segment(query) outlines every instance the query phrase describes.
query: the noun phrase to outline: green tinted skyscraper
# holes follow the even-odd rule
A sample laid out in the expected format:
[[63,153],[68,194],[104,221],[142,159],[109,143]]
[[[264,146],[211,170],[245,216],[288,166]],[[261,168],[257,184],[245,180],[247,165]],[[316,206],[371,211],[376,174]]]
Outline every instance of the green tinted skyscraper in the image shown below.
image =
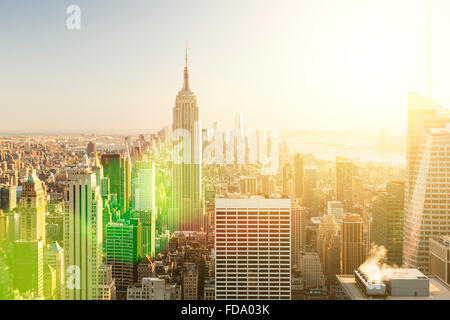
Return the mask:
[[135,266],[138,262],[140,258],[142,235],[142,228],[138,219],[132,219],[131,221],[119,220],[115,223],[109,223],[106,228],[106,240],[105,244],[106,264],[111,265],[112,267],[112,275],[116,282],[117,294],[119,298],[126,295],[127,286],[133,285],[136,277]]

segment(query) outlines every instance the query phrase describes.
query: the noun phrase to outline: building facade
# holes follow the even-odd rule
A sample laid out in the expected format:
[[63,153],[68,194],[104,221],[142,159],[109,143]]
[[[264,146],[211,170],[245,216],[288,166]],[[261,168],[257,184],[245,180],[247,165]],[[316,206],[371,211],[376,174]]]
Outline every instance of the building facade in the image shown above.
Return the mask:
[[363,239],[363,221],[360,215],[356,214],[346,214],[344,218],[341,229],[341,249],[340,270],[341,274],[353,274],[353,271],[357,269],[363,263],[365,259]]
[[201,125],[199,115],[199,109],[196,95],[191,90],[189,84],[189,76],[187,56],[186,50],[186,64],[184,70],[184,82],[183,87],[178,93],[173,110],[173,122],[172,126],[174,146],[172,152],[172,177],[173,179],[171,207],[169,210],[169,229],[171,232],[176,231],[200,231],[203,227],[202,195],[201,190],[202,137],[201,132]]
[[94,300],[98,298],[99,294],[99,273],[102,262],[102,201],[100,193],[100,187],[96,185],[96,175],[88,170],[79,170],[74,175],[71,181],[66,185],[65,194],[64,235],[64,263],[66,270],[65,285],[65,298],[68,300]]
[[450,206],[447,202],[449,195],[446,178],[449,171],[450,143],[448,129],[444,129],[450,121],[450,114],[447,110],[428,99],[424,98],[417,94],[409,92],[408,99],[408,113],[406,171],[407,176],[405,186],[403,258],[403,265],[408,268],[417,268],[426,274],[429,273],[429,238],[450,234],[450,222],[447,218],[450,213]]
[[275,199],[253,198],[251,199],[216,199],[215,217],[216,231],[215,245],[216,251],[216,260],[215,267],[216,285],[215,289],[216,300],[251,299],[290,299],[291,295],[291,205],[289,199]]

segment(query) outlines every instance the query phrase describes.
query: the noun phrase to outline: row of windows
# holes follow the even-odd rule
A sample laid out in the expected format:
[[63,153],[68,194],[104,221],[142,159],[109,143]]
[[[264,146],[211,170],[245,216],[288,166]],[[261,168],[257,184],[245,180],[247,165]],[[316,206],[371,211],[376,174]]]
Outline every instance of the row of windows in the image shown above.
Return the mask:
[[235,214],[243,215],[247,214],[248,215],[252,215],[279,214],[289,214],[290,210],[285,208],[281,208],[277,210],[276,209],[262,208],[246,208],[245,210],[241,210],[232,208],[228,208],[223,211],[223,209],[217,208],[216,209],[216,214],[219,215],[237,215]]

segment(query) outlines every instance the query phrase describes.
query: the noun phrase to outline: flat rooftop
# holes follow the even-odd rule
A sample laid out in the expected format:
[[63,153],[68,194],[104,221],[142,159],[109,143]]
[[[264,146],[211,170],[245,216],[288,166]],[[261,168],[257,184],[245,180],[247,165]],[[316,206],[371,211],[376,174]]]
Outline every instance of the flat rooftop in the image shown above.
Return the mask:
[[365,295],[357,285],[354,275],[338,275],[336,276],[347,296],[352,300],[418,300],[450,300],[450,287],[437,278],[433,277],[429,277],[430,281],[430,294],[428,297],[394,296],[396,297],[390,296],[377,298],[373,297],[369,297]]
[[262,197],[256,198],[215,198],[215,206],[217,209],[230,208],[247,208],[278,209],[282,208],[283,209],[290,209],[291,205],[290,199],[284,199],[280,198],[272,199],[266,199]]
[[401,279],[426,279],[429,278],[425,276],[422,272],[417,269],[388,269],[389,271],[389,278],[394,280]]
[[429,239],[432,241],[434,241],[440,244],[445,246],[450,247],[450,236],[448,235],[444,235],[446,236],[440,236],[439,238],[435,238]]

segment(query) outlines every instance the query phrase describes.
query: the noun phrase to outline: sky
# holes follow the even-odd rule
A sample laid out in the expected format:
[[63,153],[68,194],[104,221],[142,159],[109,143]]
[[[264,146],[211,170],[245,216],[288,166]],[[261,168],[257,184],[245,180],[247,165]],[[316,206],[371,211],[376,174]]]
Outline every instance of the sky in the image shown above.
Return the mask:
[[[0,106],[1,132],[54,131],[90,132],[131,130],[138,132],[151,132],[171,123],[175,96],[182,87],[185,43],[188,41],[190,84],[198,99],[203,127],[208,129],[215,120],[224,128],[233,128],[235,112],[242,112],[245,126],[258,129],[271,128],[298,130],[378,130],[385,127],[388,132],[403,133],[406,129],[407,105],[407,91],[412,90],[425,95],[427,87],[427,0],[245,0],[191,0],[154,1],[150,0],[1,0],[0,5]],[[447,33],[450,28],[450,2],[446,0],[432,0],[432,98],[444,106],[450,106],[450,38]],[[81,8],[81,30],[70,30],[66,28],[67,6],[75,4]]]

